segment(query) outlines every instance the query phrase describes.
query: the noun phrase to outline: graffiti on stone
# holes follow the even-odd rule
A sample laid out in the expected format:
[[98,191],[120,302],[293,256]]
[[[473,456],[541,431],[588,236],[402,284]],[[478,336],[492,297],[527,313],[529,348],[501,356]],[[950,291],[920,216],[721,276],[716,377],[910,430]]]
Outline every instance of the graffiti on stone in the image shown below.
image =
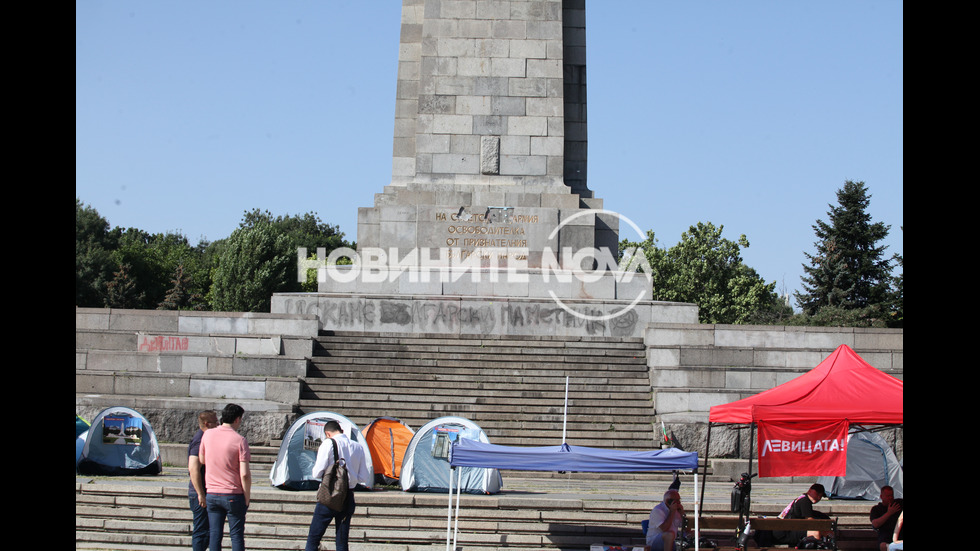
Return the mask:
[[346,330],[397,329],[408,332],[413,331],[438,333],[509,334],[565,334],[634,336],[640,318],[635,311],[629,310],[616,317],[603,317],[608,313],[615,312],[615,306],[603,305],[583,305],[574,308],[572,312],[547,302],[531,303],[512,301],[466,303],[448,300],[407,300],[350,298],[346,299],[307,301],[303,299],[287,300],[282,303],[287,313],[315,313],[320,317],[323,328]]

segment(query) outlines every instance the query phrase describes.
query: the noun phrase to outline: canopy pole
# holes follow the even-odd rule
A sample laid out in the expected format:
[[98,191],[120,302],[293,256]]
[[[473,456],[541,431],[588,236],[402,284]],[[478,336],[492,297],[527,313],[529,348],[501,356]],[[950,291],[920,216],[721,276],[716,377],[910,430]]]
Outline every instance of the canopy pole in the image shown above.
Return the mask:
[[562,444],[566,443],[566,429],[567,421],[568,399],[569,380],[569,376],[566,376],[565,392],[564,401],[563,425],[562,440]]
[[451,539],[452,517],[452,512],[453,496],[452,492],[453,480],[453,473],[454,467],[451,466],[449,470],[449,490],[448,495],[449,495],[447,519],[447,524],[446,547],[447,551],[451,551]]
[[455,551],[457,545],[458,525],[459,508],[460,504],[461,496],[461,482],[462,470],[460,467],[457,479],[457,493],[456,504],[455,523],[453,535],[453,542],[451,551]]
[[695,551],[699,551],[700,533],[699,527],[700,513],[699,501],[697,493],[698,481],[698,473],[697,468],[695,468],[694,475],[695,499],[695,538]]
[[[709,421],[707,428],[706,446],[704,456],[704,468],[701,486],[701,494],[700,498],[703,502],[704,498],[706,480],[707,478],[706,473],[709,456],[710,443],[711,431],[711,422]],[[697,467],[694,471],[697,472]]]

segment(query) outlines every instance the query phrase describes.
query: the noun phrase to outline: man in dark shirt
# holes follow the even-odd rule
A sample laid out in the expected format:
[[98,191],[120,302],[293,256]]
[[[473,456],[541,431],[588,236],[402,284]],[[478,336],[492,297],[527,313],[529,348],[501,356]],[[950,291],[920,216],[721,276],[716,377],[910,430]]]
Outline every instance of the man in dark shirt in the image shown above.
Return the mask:
[[209,522],[205,502],[206,491],[204,481],[204,467],[200,462],[198,457],[201,439],[205,431],[217,426],[218,420],[216,411],[202,411],[198,417],[199,429],[192,439],[188,447],[188,469],[190,480],[188,491],[189,504],[193,515],[192,534],[192,551],[204,551],[209,545]]
[[[828,515],[814,509],[813,505],[819,502],[826,494],[823,486],[818,483],[812,485],[807,492],[796,499],[780,514],[780,518],[793,519],[828,519]],[[818,540],[827,535],[818,531],[773,531],[773,535],[778,543],[794,545],[805,537],[810,536]]]
[[888,544],[892,542],[893,536],[898,518],[903,508],[903,500],[894,498],[894,489],[890,486],[883,486],[880,492],[880,497],[881,501],[870,510],[870,520],[872,525],[876,530],[878,534],[878,542],[880,551],[887,551]]

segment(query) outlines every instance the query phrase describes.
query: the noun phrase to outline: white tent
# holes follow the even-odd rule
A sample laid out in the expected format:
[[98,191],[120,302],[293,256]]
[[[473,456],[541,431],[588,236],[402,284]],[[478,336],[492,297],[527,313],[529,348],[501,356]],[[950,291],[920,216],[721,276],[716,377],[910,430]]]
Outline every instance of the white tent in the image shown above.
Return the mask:
[[365,459],[365,472],[355,474],[357,480],[366,481],[367,486],[373,485],[374,471],[370,451],[357,425],[344,416],[333,412],[321,411],[305,415],[296,420],[287,431],[281,443],[279,452],[270,472],[269,478],[273,487],[290,490],[316,490],[319,486],[320,480],[312,478],[312,470],[320,444],[324,440],[323,425],[330,420],[338,422],[344,433],[350,440],[363,448]]
[[135,475],[158,474],[162,471],[162,462],[159,446],[151,424],[138,412],[127,407],[115,406],[103,410],[94,419],[89,430],[84,435],[84,442],[77,456],[76,471],[81,474],[90,475]]
[[[490,443],[483,430],[471,420],[461,417],[448,416],[432,420],[416,431],[406,450],[402,465],[400,483],[403,491],[432,492],[450,492],[449,478],[450,470],[449,459],[451,446],[461,438],[465,438],[486,443]],[[457,485],[464,493],[491,494],[499,492],[502,486],[501,476],[496,469],[465,467],[456,475],[460,479]]]

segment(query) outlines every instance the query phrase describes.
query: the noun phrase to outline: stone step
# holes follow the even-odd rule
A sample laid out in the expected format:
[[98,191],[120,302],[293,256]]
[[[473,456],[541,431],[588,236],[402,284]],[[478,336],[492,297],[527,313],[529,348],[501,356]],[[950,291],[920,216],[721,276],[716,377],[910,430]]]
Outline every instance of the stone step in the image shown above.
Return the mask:
[[[531,473],[503,471],[504,491],[492,496],[462,495],[456,543],[464,549],[585,550],[595,543],[642,544],[639,526],[672,476],[668,473],[630,473],[619,475],[592,473]],[[190,519],[186,494],[186,470],[168,466],[161,476],[76,479],[76,549],[167,550],[189,547]],[[357,508],[351,530],[351,546],[361,550],[389,549],[409,551],[445,549],[448,515],[447,494],[418,494],[383,488],[356,492]],[[246,544],[249,549],[282,551],[302,549],[313,506],[314,492],[290,492],[268,487],[257,472],[246,527]],[[867,513],[872,503],[824,500],[818,508],[839,519],[843,535],[855,541],[867,541]],[[756,483],[752,514],[775,514],[798,493],[798,486]],[[728,516],[730,483],[708,481],[702,511],[708,516]],[[691,475],[683,475],[681,492],[686,497],[696,490]],[[324,541],[326,549],[334,549],[331,530]],[[708,536],[731,537],[723,532]]]
[[570,354],[564,351],[558,351],[554,354],[527,353],[509,353],[479,349],[454,351],[436,350],[428,351],[404,346],[404,350],[345,350],[341,348],[327,348],[315,351],[313,356],[328,357],[356,357],[367,358],[394,357],[417,359],[440,359],[444,360],[482,358],[499,363],[551,362],[589,365],[599,363],[630,365],[642,365],[646,362],[641,350],[628,356],[603,354],[601,350],[589,355],[584,351],[580,354]]
[[596,341],[585,343],[574,341],[540,341],[513,339],[482,339],[478,342],[456,339],[432,338],[414,338],[394,339],[381,336],[356,338],[352,336],[339,336],[333,339],[321,337],[317,339],[317,345],[337,350],[391,350],[410,349],[420,351],[440,351],[469,353],[472,349],[479,349],[485,352],[515,354],[546,354],[569,355],[579,354],[586,355],[595,348],[597,344],[601,345],[603,355],[628,357],[636,352],[646,350],[641,340],[627,343],[617,342]]
[[651,384],[645,373],[614,371],[555,369],[551,371],[540,370],[540,364],[534,369],[509,368],[505,369],[482,369],[470,365],[453,367],[447,366],[404,365],[393,362],[368,366],[364,363],[350,362],[331,364],[315,361],[309,364],[305,380],[346,378],[354,380],[368,380],[379,379],[393,381],[430,381],[491,382],[506,381],[511,384],[539,385],[552,390],[564,389],[567,377],[569,390],[586,388],[591,389],[598,385],[624,385],[649,389]]
[[[361,333],[319,336],[301,392],[300,409],[304,412],[323,410],[341,412],[353,420],[389,416],[398,418],[416,429],[434,418],[451,415],[467,417],[481,426],[493,443],[518,446],[556,445],[564,437],[567,442],[582,446],[647,449],[656,444],[658,433],[653,426],[652,396],[642,342],[638,339],[624,341],[595,339],[588,342],[550,338],[508,338],[500,339],[391,336]],[[565,396],[566,376],[568,384],[567,420]]]
[[[315,392],[332,389],[342,392],[346,391],[357,392],[370,391],[395,392],[407,394],[422,393],[431,393],[431,387],[452,388],[454,392],[475,395],[498,394],[502,392],[514,394],[515,385],[519,385],[518,394],[523,397],[564,400],[566,391],[558,381],[553,384],[522,383],[508,380],[493,380],[464,378],[448,376],[423,381],[413,378],[400,378],[394,372],[390,378],[365,378],[352,373],[349,377],[325,378],[305,378],[303,389]],[[583,400],[610,399],[629,400],[633,399],[648,400],[652,397],[648,387],[644,391],[642,386],[626,384],[609,384],[600,386],[576,384],[569,385],[568,396],[569,400]],[[419,386],[421,382],[428,386]]]

